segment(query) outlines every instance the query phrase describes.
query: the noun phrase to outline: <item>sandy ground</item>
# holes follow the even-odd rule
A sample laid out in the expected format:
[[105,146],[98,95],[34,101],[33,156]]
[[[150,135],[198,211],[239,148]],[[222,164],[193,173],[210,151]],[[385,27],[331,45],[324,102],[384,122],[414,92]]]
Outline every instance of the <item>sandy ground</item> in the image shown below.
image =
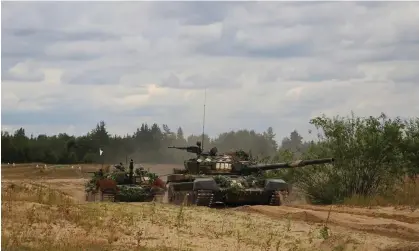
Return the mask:
[[[216,233],[209,231],[210,228],[223,229],[225,223],[233,219],[236,223],[245,219],[252,223],[244,223],[240,228],[258,227],[264,229],[266,235],[266,228],[270,228],[272,234],[279,235],[287,240],[282,243],[278,242],[276,250],[303,250],[315,246],[317,250],[419,250],[419,210],[404,209],[391,207],[381,208],[363,208],[339,206],[316,206],[298,203],[291,205],[277,207],[265,206],[247,206],[236,208],[224,209],[188,208],[189,217],[199,218],[206,223],[191,224],[189,233],[184,233],[183,244],[194,250],[262,250],[259,244],[257,249],[251,245],[253,239],[258,240],[267,236],[259,236],[260,229],[247,230],[243,235],[250,240],[244,241],[242,247],[234,247],[238,237],[217,237]],[[34,167],[6,167],[2,166],[2,184],[15,181],[26,182],[40,181],[71,196],[78,203],[84,203],[84,185],[89,175],[82,172],[95,170],[99,167],[83,166],[81,171],[76,168],[65,167],[55,172],[50,169],[48,174],[38,175],[39,170],[34,171]],[[179,168],[179,165],[151,165],[143,164],[145,168],[160,175],[169,174],[174,167]],[[326,220],[329,230],[327,239],[312,241],[313,233],[324,227]],[[170,242],[174,235],[169,230],[165,230],[164,234],[160,237],[147,243],[159,242],[163,238]],[[149,233],[161,231],[161,226],[149,225]],[[130,210],[143,203],[126,203],[125,209]],[[166,206],[162,205],[163,212]],[[216,241],[214,239],[222,238]]]

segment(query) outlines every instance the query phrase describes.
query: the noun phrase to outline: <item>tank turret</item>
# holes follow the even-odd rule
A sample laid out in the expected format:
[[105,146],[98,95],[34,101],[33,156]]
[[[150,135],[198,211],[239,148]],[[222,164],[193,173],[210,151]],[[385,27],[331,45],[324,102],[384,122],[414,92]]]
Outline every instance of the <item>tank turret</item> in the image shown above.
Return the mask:
[[176,170],[177,173],[199,174],[212,175],[249,175],[263,171],[279,169],[301,167],[311,165],[333,163],[335,159],[331,158],[304,160],[298,160],[293,162],[287,163],[261,164],[251,159],[249,154],[242,150],[234,151],[218,155],[215,147],[208,152],[202,152],[202,150],[199,146],[177,147],[168,147],[182,150],[186,150],[188,152],[194,153],[198,156],[185,161],[184,164],[185,170]]
[[[308,165],[325,164],[334,162],[334,158],[318,159],[304,160],[300,160],[288,163],[260,164],[254,162],[250,160],[244,161],[239,160],[235,159],[228,155],[223,156],[217,156],[211,159],[207,157],[203,159],[201,158],[197,160],[198,164],[199,173],[203,174],[222,175],[240,175],[242,176],[254,174],[263,171],[290,168],[294,168],[303,167]],[[187,163],[187,170],[191,172],[191,167],[193,163],[190,159]]]

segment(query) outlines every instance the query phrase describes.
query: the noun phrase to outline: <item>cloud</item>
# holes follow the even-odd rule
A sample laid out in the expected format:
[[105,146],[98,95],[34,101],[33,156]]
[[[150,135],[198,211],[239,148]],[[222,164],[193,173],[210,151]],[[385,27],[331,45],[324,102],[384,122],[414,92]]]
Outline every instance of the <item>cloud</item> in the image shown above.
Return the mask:
[[44,80],[44,74],[41,69],[37,66],[35,62],[31,60],[28,60],[24,62],[20,62],[16,64],[12,67],[2,72],[2,81],[6,80],[19,81],[29,81],[39,82],[43,80]]
[[291,81],[289,80],[299,81],[316,82],[335,79],[340,80],[361,79],[365,77],[365,73],[360,69],[359,65],[353,65],[345,63],[339,63],[320,58],[302,58],[300,59],[288,59],[286,62],[282,63],[277,67],[273,67],[267,70],[264,74],[260,76],[260,81],[265,82],[273,82],[281,80],[284,81]]
[[207,90],[206,117],[206,131],[212,136],[230,130],[247,128],[262,131],[272,125],[279,140],[295,128],[307,137],[309,119],[324,113],[328,115],[349,115],[351,110],[360,115],[377,115],[384,112],[391,116],[416,116],[419,112],[419,16],[419,4],[414,2],[245,2],[173,2],[169,3],[153,2],[68,2],[64,3],[44,2],[5,2],[2,6],[2,128],[9,130],[23,126],[30,133],[61,132],[81,134],[93,128],[101,119],[108,123],[109,132],[121,134],[131,133],[144,122],[166,124],[174,130],[181,125],[186,133],[201,133],[205,89]]
[[167,77],[162,80],[160,86],[163,87],[181,89],[203,89],[207,88],[216,89],[223,88],[221,89],[230,88],[240,88],[240,83],[235,79],[234,79],[232,75],[226,75],[221,72],[210,72],[206,74],[196,74],[190,75],[185,77],[181,80],[176,74],[172,73]]
[[236,3],[224,2],[216,2],[212,3],[206,2],[176,2],[169,5],[161,3],[157,3],[153,5],[151,9],[153,13],[156,17],[174,20],[179,22],[183,25],[196,25],[203,26],[223,21],[228,14],[232,7],[236,6]]
[[120,80],[122,73],[113,69],[109,68],[107,72],[105,69],[94,70],[90,70],[78,72],[73,72],[69,71],[64,73],[61,79],[62,82],[66,84],[87,85],[99,85],[114,84],[118,84]]

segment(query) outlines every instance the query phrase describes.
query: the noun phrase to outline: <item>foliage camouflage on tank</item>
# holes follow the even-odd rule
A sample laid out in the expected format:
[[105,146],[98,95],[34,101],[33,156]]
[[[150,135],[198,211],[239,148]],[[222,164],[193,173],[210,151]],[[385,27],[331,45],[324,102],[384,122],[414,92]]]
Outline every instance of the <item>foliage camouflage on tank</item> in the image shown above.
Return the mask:
[[86,198],[87,201],[101,201],[105,200],[125,202],[140,202],[153,200],[155,196],[164,193],[165,188],[163,180],[162,182],[155,173],[148,172],[141,167],[134,171],[133,162],[131,159],[129,171],[127,173],[121,163],[114,166],[115,170],[104,174],[102,169],[97,172],[93,172],[93,177],[85,184]]
[[180,147],[168,147],[183,150],[196,154],[197,157],[184,161],[184,169],[174,169],[172,174],[167,177],[167,194],[168,202],[177,204],[184,201],[190,204],[206,206],[212,206],[216,204],[233,205],[281,205],[284,199],[290,192],[291,188],[289,184],[282,179],[266,178],[262,175],[264,171],[286,168],[293,168],[321,164],[331,163],[335,160],[332,158],[308,160],[301,160],[290,163],[285,163],[263,164],[259,163],[243,150],[227,152],[219,155],[216,148],[212,148],[209,152],[202,152],[200,141],[196,146]]

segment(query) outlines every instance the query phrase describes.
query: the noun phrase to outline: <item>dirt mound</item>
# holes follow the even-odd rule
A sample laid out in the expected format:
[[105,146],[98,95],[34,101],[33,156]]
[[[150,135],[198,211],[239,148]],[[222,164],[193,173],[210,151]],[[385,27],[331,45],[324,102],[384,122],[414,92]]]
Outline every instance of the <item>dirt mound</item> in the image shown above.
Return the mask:
[[400,244],[388,247],[381,250],[382,251],[415,251],[419,250],[419,243],[414,243],[410,244]]
[[385,236],[398,238],[411,241],[419,241],[419,224],[414,224],[408,223],[394,219],[367,216],[368,210],[366,214],[357,213],[359,214],[351,214],[348,210],[344,213],[330,210],[330,215],[326,207],[316,211],[316,207],[309,209],[304,209],[287,206],[276,207],[264,206],[249,206],[236,209],[247,212],[259,213],[277,219],[283,219],[283,218],[296,221],[301,221],[317,223],[328,223],[326,224],[341,226],[355,230],[377,234]]
[[[362,208],[342,206],[333,206],[331,210],[333,212],[343,213],[347,213],[355,215],[363,215],[373,217],[383,218],[388,219],[392,219],[403,222],[415,224],[419,224],[419,210],[403,209],[398,209],[394,207],[379,207],[370,209],[368,208]],[[317,211],[329,211],[330,207],[310,205],[292,205],[292,207],[296,208],[312,210]]]

